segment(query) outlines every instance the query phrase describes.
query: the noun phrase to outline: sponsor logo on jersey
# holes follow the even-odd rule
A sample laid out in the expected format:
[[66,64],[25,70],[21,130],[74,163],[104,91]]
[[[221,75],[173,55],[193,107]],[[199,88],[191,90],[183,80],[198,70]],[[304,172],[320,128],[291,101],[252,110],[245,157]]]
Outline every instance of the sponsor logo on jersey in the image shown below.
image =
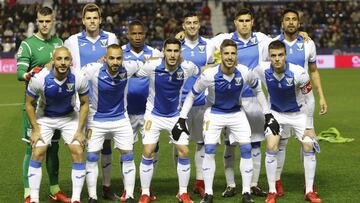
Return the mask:
[[296,43],[297,45],[297,50],[302,51],[304,48],[304,43]]
[[44,49],[44,47],[40,47],[39,46],[38,51],[40,51]]
[[109,40],[106,39],[102,39],[104,40],[100,40],[102,48],[103,47],[107,47],[107,41]]
[[199,50],[199,53],[205,53],[205,45],[200,45],[198,46]]
[[236,77],[235,80],[235,84],[236,86],[240,86],[242,82],[242,78],[240,77]]
[[293,78],[285,78],[286,82],[287,87],[288,86],[292,86],[293,84]]
[[73,90],[74,84],[75,83],[68,83],[66,84],[67,88],[66,91],[69,92],[71,92]]
[[83,43],[80,43],[81,48],[82,47],[88,44],[85,42],[81,42]]

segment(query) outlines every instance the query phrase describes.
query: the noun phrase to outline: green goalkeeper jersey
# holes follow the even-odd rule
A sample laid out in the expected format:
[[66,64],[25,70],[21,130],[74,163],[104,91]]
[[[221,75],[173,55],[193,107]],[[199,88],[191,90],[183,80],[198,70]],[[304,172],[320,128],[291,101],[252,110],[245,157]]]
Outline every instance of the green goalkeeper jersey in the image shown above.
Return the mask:
[[40,38],[34,34],[34,35],[22,41],[17,54],[17,76],[18,80],[24,80],[23,75],[29,71],[33,68],[37,66],[42,66],[50,62],[53,52],[55,48],[64,45],[61,39],[52,35],[49,40],[45,40]]

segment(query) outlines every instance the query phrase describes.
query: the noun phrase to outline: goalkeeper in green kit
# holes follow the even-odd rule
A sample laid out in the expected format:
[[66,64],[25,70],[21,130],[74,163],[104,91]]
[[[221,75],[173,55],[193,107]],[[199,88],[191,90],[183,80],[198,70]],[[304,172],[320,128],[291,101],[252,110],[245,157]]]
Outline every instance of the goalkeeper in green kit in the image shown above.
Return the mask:
[[[61,39],[50,34],[54,23],[54,15],[52,9],[47,7],[41,7],[37,13],[37,26],[38,30],[37,33],[21,42],[17,55],[17,79],[20,81],[25,81],[25,86],[33,75],[41,71],[42,67],[49,63],[52,57],[52,54],[55,48],[64,45]],[[60,138],[60,131],[55,131],[52,141],[51,146],[49,146],[46,155],[46,166],[49,177],[50,185],[50,200],[54,202],[66,202],[70,203],[71,200],[62,193],[58,184],[59,163],[58,152],[59,146],[58,141]],[[22,135],[23,136],[22,140],[26,142],[25,156],[23,163],[24,198],[24,203],[30,203],[30,198],[28,176],[29,161],[31,157],[32,149],[30,143],[31,127],[24,106],[23,107],[22,124],[23,128]]]

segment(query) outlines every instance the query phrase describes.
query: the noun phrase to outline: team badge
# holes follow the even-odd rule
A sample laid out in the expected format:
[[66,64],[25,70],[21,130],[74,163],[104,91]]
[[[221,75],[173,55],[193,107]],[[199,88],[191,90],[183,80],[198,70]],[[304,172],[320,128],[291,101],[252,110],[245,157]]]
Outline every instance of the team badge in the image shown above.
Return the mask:
[[242,82],[242,78],[240,77],[236,77],[235,80],[235,84],[236,86],[240,86]]
[[177,72],[177,80],[183,80],[184,76],[184,72],[180,71],[181,72]]
[[292,86],[293,84],[293,78],[285,78],[286,80],[286,85],[288,86]]
[[103,47],[107,47],[107,39],[102,39],[104,40],[100,40],[102,48]]
[[146,60],[148,59],[152,56],[149,54],[144,54],[145,61]]
[[257,43],[257,38],[255,37],[251,38],[250,40],[252,44],[257,44],[258,42]]
[[302,51],[304,48],[304,43],[296,43],[297,45],[297,50]]
[[126,79],[126,71],[125,73],[121,73],[119,74],[120,80],[122,80]]
[[66,91],[69,92],[73,91],[74,83],[68,83],[66,84],[67,88]]
[[205,45],[200,45],[198,46],[199,50],[199,53],[205,53]]

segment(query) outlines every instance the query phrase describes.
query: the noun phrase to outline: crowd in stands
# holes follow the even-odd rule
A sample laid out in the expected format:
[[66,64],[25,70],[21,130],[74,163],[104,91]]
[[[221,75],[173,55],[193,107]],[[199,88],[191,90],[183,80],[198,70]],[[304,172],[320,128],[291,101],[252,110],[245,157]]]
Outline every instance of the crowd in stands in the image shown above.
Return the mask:
[[238,8],[245,7],[252,9],[255,16],[255,26],[253,30],[258,31],[275,36],[281,33],[281,25],[280,25],[282,10],[289,7],[297,9],[299,11],[301,18],[301,30],[306,31],[315,42],[318,48],[360,48],[360,2],[355,0],[348,1],[303,1],[287,3],[281,2],[262,2],[258,1],[238,3],[232,2],[223,2],[223,12],[226,17],[229,31],[234,31],[234,27],[233,20]]
[[[281,32],[280,23],[280,17],[283,9],[290,6],[299,10],[301,15],[302,24],[301,29],[309,33],[310,37],[314,40],[318,48],[360,48],[360,3],[355,0],[349,1],[320,1],[316,2],[312,1],[304,1],[285,3],[283,1],[277,2],[256,1],[238,2],[223,2],[223,9],[229,32],[234,31],[233,19],[239,7],[245,7],[250,8],[254,11],[255,17],[255,24],[254,31],[258,31],[275,36]],[[200,34],[209,37],[213,36],[211,24],[211,12],[206,3],[167,3],[163,0],[160,0],[155,3],[131,3],[113,4],[105,3],[101,5],[103,12],[103,18],[102,29],[113,32],[117,35],[121,43],[126,43],[126,39],[125,35],[128,23],[134,19],[142,20],[148,29],[147,34],[147,43],[155,47],[161,48],[163,39],[176,33],[182,29],[181,23],[184,12],[191,11],[197,11],[201,17],[202,23]],[[14,4],[5,6],[0,4],[0,48],[0,53],[12,53],[16,51],[22,40],[36,32],[36,11],[41,5],[35,3],[30,5]],[[54,5],[57,14],[56,19],[54,33],[55,34],[65,40],[71,35],[82,31],[81,10],[84,4],[70,3],[72,1],[60,1],[63,3]]]

